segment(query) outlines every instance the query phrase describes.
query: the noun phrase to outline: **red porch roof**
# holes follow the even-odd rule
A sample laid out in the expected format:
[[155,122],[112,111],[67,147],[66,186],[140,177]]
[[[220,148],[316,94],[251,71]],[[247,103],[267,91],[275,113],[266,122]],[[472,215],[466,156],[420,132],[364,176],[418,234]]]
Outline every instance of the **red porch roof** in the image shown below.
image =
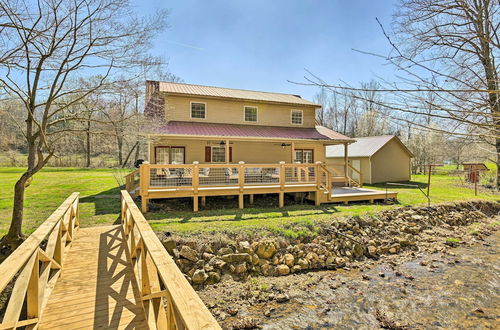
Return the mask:
[[158,134],[186,136],[194,136],[233,137],[244,137],[289,139],[312,140],[337,141],[354,142],[354,140],[341,134],[322,126],[317,126],[314,128],[301,128],[287,127],[269,126],[247,125],[232,124],[210,123],[172,121],[159,127],[156,133]]

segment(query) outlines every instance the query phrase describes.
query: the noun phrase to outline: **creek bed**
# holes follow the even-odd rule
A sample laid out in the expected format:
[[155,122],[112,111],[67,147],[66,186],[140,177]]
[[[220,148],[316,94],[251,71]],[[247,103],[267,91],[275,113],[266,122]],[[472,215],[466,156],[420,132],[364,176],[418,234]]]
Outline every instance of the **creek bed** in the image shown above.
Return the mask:
[[417,254],[407,258],[395,255],[377,261],[371,260],[351,265],[350,269],[344,269],[297,274],[281,277],[256,277],[244,282],[227,280],[199,291],[202,298],[225,328],[250,328],[253,324],[265,329],[372,329],[387,326],[411,328],[495,329],[500,322],[500,230],[490,236],[469,246],[459,246],[437,254]]

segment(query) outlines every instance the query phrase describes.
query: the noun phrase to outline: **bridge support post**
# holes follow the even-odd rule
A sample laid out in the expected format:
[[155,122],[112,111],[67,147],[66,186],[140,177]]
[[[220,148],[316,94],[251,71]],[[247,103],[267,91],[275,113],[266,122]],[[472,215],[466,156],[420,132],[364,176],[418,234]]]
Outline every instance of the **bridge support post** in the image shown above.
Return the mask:
[[141,211],[144,213],[148,212],[148,199],[143,196],[142,198],[141,196]]

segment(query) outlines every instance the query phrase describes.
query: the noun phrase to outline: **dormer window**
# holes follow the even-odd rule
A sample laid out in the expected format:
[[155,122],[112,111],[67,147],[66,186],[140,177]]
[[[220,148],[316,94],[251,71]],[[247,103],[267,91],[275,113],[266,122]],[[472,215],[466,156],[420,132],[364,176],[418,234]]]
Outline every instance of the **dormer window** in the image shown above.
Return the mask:
[[258,112],[258,111],[257,107],[245,106],[244,109],[244,121],[249,122],[257,122]]
[[291,124],[298,125],[303,125],[303,111],[301,110],[291,110]]
[[191,118],[194,119],[206,119],[206,105],[205,103],[195,102],[191,102]]

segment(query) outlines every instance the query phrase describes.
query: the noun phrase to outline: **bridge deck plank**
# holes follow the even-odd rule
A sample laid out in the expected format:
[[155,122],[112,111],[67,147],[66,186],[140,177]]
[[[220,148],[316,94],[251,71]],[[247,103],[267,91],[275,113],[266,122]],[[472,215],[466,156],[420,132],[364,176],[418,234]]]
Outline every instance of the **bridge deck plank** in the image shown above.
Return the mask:
[[87,228],[80,229],[76,234],[71,248],[68,252],[61,274],[46,306],[39,325],[39,329],[85,329],[112,328],[116,329],[131,328],[147,328],[144,312],[123,236],[122,228],[118,225]]

